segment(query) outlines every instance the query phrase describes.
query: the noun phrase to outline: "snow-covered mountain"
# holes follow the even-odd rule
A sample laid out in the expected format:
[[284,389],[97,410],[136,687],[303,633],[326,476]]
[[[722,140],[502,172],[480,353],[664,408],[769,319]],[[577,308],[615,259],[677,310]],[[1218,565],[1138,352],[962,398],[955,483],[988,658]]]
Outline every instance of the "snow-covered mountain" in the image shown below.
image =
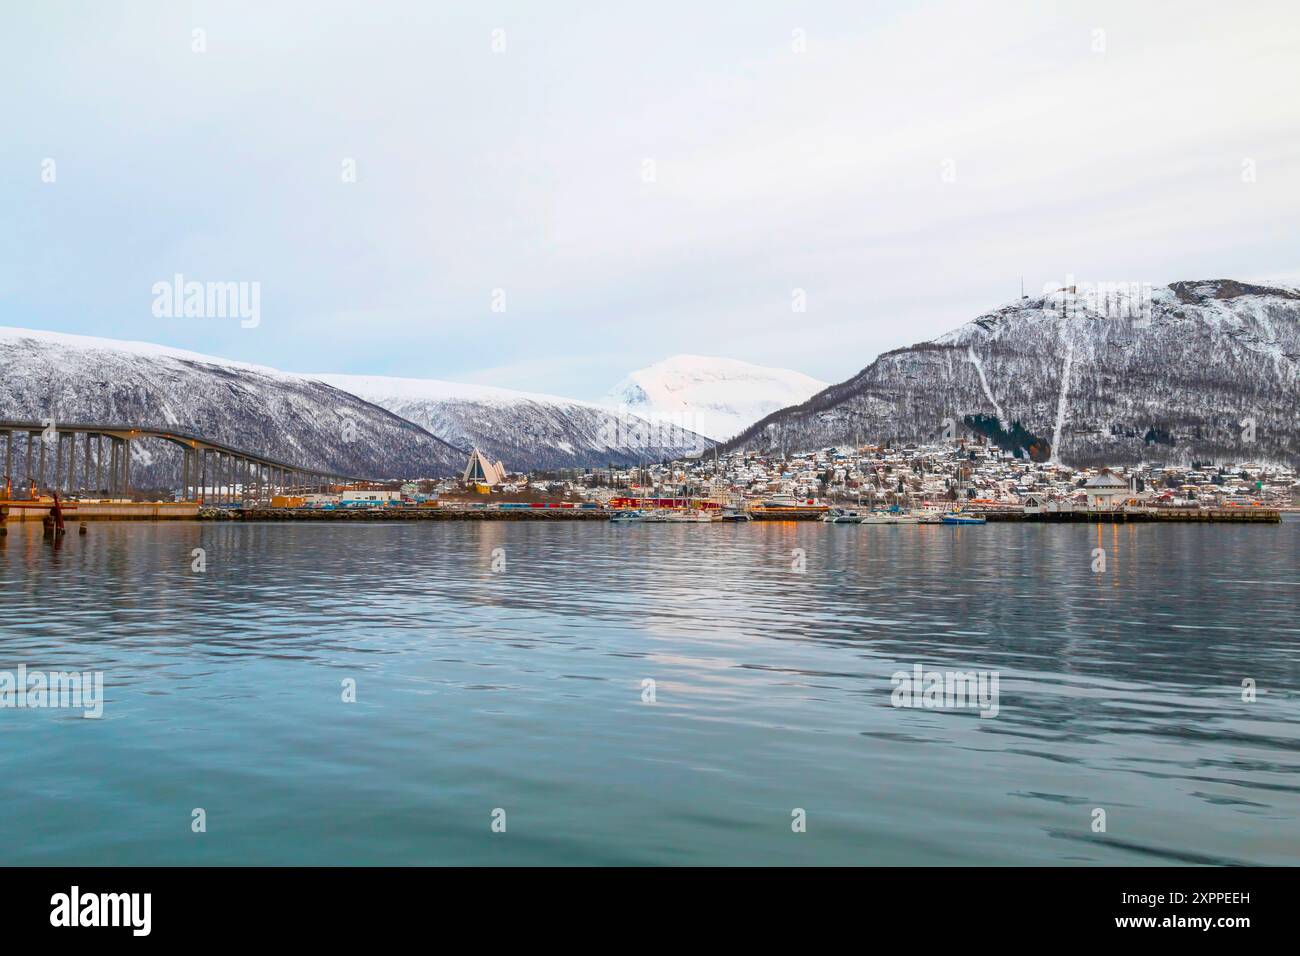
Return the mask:
[[[629,464],[697,454],[712,444],[698,435],[591,404],[556,397],[438,381],[338,375],[303,375],[152,344],[22,329],[0,328],[0,420],[81,424],[116,424],[172,428],[299,465],[375,477],[429,477],[459,474],[474,445],[513,470]],[[175,483],[180,456],[164,442],[143,439],[133,444],[133,482],[141,488]]]
[[[344,391],[277,370],[150,344],[12,328],[0,328],[0,420],[37,422],[47,418],[74,424],[121,424],[173,428],[298,465],[378,477],[418,477],[457,474],[463,468],[466,454],[417,425]],[[133,484],[142,488],[175,482],[180,456],[162,442],[153,440],[133,444]]]
[[670,422],[720,441],[736,434],[769,413],[803,401],[826,387],[825,383],[798,372],[755,365],[737,360],[691,355],[677,355],[630,374],[611,391],[607,400],[609,404],[655,420]]
[[1072,464],[1205,460],[1300,461],[1300,289],[1218,280],[1176,282],[1134,299],[1121,300],[1073,288],[1012,302],[934,340],[885,353],[852,379],[824,390],[803,403],[765,417],[727,443],[726,448],[806,450],[854,441],[937,440],[950,428],[982,433],[1006,447]]
[[632,464],[697,454],[713,444],[705,438],[667,423],[653,423],[635,415],[584,402],[549,395],[434,380],[333,374],[309,376],[370,401],[461,447],[478,447],[493,460],[501,460],[510,471]]

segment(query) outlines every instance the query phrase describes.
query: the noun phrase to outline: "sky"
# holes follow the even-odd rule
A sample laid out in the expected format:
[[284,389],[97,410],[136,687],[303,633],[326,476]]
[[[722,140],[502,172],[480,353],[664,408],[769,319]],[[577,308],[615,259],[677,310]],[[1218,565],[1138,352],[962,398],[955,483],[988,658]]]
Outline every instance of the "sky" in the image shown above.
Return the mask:
[[[1156,282],[1208,278],[1300,280],[1300,5],[1290,2],[1141,3],[607,2],[84,2],[0,0],[0,324],[140,340],[296,371],[437,377],[597,400],[628,372],[677,353],[720,355],[843,381],[884,351],[934,337],[1018,296],[1064,282]],[[184,281],[257,284],[257,323],[219,315],[158,315],[156,285]]]

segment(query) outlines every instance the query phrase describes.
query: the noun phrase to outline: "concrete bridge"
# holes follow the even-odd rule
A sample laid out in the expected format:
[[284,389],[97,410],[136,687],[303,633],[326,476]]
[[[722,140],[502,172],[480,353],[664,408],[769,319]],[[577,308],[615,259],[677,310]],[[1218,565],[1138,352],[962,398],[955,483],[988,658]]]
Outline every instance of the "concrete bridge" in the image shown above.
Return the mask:
[[117,424],[26,422],[0,421],[0,438],[4,451],[4,474],[9,488],[0,487],[0,498],[28,497],[48,491],[108,497],[129,497],[131,493],[131,442],[152,437],[177,445],[181,453],[181,499],[213,504],[241,503],[253,498],[267,498],[273,494],[300,494],[362,479],[287,463],[180,431]]

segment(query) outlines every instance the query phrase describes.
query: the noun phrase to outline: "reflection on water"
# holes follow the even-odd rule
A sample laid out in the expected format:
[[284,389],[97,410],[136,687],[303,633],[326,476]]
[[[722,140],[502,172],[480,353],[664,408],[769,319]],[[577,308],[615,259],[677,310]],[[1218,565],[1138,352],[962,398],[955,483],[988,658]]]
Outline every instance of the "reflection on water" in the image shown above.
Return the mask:
[[[101,721],[58,710],[0,710],[0,843],[5,863],[706,863],[1295,863],[1300,855],[1296,595],[1300,525],[867,527],[796,524],[618,526],[561,522],[408,524],[95,524],[53,546],[35,526],[12,525],[0,544],[0,670],[104,670],[107,700]],[[999,714],[891,707],[891,673],[918,664],[934,669],[998,671]],[[206,810],[208,833],[190,832],[192,809]],[[792,809],[807,810],[807,833],[791,832]],[[493,809],[506,810],[507,832],[490,832]],[[191,571],[193,548],[206,550],[207,573]],[[1092,832],[1093,809],[1106,809],[1106,833]],[[356,680],[357,703],[341,701],[345,679]],[[1244,679],[1256,682],[1258,700],[1242,702]],[[1106,551],[1106,571],[1093,573],[1095,548]],[[654,680],[655,703],[642,702],[644,680]]]

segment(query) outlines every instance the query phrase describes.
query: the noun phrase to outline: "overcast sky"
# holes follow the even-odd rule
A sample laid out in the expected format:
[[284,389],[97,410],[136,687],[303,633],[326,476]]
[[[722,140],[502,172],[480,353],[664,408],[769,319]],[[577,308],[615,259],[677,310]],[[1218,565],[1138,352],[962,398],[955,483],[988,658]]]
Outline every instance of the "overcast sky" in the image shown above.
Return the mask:
[[[1054,280],[1166,282],[1183,278],[1300,278],[1300,5],[1290,2],[1141,3],[601,2],[40,2],[5,1],[0,47],[0,324],[145,340],[293,370],[434,377],[597,398],[628,371],[678,352],[723,355],[842,381],[882,351],[935,336],[1018,295]],[[235,319],[154,317],[152,286],[178,273],[197,281],[260,282],[260,324],[246,329]],[[794,289],[805,290],[807,312],[792,311]],[[493,312],[494,290],[504,290],[504,312]]]

